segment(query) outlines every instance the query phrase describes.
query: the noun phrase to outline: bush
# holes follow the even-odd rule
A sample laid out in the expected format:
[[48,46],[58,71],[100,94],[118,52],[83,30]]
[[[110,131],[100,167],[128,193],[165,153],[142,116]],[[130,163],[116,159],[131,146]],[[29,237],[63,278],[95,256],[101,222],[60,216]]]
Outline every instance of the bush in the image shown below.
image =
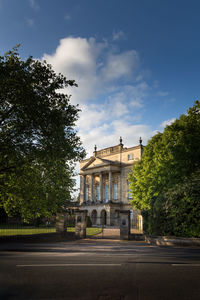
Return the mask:
[[87,216],[86,219],[86,227],[92,227],[92,222],[89,216]]

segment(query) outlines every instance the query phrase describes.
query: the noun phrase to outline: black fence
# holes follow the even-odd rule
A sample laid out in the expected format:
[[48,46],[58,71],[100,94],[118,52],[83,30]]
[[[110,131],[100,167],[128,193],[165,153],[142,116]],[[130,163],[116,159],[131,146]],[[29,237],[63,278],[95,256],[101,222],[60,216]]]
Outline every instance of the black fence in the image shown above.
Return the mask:
[[55,221],[46,219],[40,220],[37,219],[29,223],[24,222],[19,218],[1,218],[0,216],[0,237],[23,236],[28,235],[40,234],[51,233],[56,232],[55,225]]
[[[24,222],[19,218],[10,218],[0,215],[0,238],[13,237],[30,236],[53,233],[56,233],[56,216],[49,218],[40,218],[33,220],[29,223]],[[87,216],[86,218],[87,236],[96,236],[102,233],[102,237],[108,235],[115,235],[115,236],[119,235],[120,219],[116,217],[112,218],[107,215],[102,215],[101,217],[93,216]],[[66,231],[69,233],[75,233],[75,214],[68,214],[66,217]],[[139,227],[139,223],[132,220],[130,220],[130,230],[135,233],[140,233],[141,231]],[[113,229],[116,231],[111,232],[111,229]]]

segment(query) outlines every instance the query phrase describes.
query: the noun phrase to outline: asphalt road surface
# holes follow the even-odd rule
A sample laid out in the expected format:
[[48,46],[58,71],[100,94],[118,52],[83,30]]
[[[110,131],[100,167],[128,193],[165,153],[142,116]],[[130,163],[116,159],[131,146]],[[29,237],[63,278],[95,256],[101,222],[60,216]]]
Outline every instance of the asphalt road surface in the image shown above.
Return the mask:
[[0,299],[72,299],[91,300],[133,300],[137,299],[141,300],[145,299],[162,300],[167,299],[196,300],[200,300],[200,248],[190,248],[168,247],[149,246],[143,242],[103,240],[80,240],[82,241],[66,242],[51,244],[11,244],[13,243],[0,245]]

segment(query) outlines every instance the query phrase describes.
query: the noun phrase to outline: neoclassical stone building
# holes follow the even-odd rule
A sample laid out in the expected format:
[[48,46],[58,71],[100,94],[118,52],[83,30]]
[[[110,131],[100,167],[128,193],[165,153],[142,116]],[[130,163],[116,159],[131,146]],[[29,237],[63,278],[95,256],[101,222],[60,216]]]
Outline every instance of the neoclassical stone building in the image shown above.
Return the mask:
[[123,147],[122,140],[120,136],[120,142],[118,145],[99,150],[95,147],[92,157],[81,161],[80,166],[80,206],[81,210],[87,210],[87,214],[91,219],[93,224],[102,225],[115,226],[119,226],[119,216],[120,210],[131,210],[131,219],[132,225],[138,225],[141,230],[142,226],[142,218],[138,211],[133,211],[129,202],[131,198],[129,191],[128,175],[131,170],[134,163],[141,159],[143,147],[141,137],[138,146],[127,148]]

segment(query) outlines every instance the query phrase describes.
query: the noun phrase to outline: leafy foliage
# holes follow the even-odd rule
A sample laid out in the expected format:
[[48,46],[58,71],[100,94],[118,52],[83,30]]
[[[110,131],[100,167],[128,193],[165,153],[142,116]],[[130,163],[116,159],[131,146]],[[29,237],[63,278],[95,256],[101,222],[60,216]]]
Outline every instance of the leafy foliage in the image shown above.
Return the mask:
[[172,124],[166,127],[163,133],[156,134],[148,143],[144,150],[142,159],[134,168],[129,177],[131,183],[130,188],[133,196],[132,205],[138,209],[142,210],[146,223],[146,229],[149,233],[156,234],[172,234],[186,236],[200,236],[200,227],[198,222],[200,215],[200,189],[199,182],[200,178],[199,174],[200,166],[200,101],[196,101],[193,107],[189,109],[187,115],[182,115]]
[[72,179],[74,163],[84,157],[85,153],[81,146],[81,142],[74,128],[76,122],[78,118],[79,109],[75,106],[70,104],[70,97],[59,91],[70,86],[77,86],[74,80],[67,80],[63,75],[55,73],[49,64],[35,60],[31,56],[24,61],[19,57],[18,50],[18,46],[11,51],[0,57],[0,181],[0,203],[9,215],[20,214],[23,218],[28,220],[42,215],[48,216],[55,212],[70,200],[70,194],[73,189],[74,183]]
[[89,216],[87,216],[86,219],[86,227],[92,227],[92,222]]

